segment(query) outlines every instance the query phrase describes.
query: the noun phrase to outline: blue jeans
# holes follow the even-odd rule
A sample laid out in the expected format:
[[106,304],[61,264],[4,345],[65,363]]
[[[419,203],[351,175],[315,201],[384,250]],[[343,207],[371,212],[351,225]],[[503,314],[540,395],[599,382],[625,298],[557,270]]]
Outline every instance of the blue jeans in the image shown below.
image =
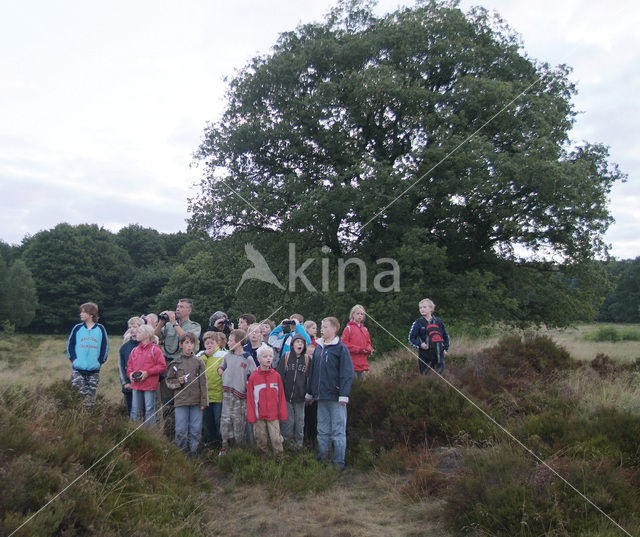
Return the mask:
[[222,402],[212,402],[203,412],[203,439],[204,443],[214,443],[220,447],[222,439],[220,432],[220,426],[222,407]]
[[132,397],[130,418],[134,421],[142,421],[143,417],[145,418],[144,426],[148,428],[152,427],[155,422],[155,415],[156,391],[131,390]]
[[331,448],[333,445],[333,456],[332,463],[340,469],[344,469],[345,463],[346,446],[347,442],[346,437],[347,411],[346,405],[341,405],[338,401],[324,400],[319,400],[317,406],[317,422],[318,460],[322,462],[328,461],[331,454]]
[[189,450],[191,454],[197,454],[199,449],[202,433],[202,412],[199,405],[193,405],[191,406],[179,406],[175,407],[175,445],[184,451],[187,451],[187,445],[189,445]]

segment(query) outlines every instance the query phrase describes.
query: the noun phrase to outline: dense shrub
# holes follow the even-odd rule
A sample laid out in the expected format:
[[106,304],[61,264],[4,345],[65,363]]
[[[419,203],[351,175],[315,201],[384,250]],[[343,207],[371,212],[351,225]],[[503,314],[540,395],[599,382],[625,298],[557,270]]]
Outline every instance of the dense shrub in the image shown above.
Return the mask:
[[441,380],[433,376],[415,376],[402,384],[389,379],[372,378],[364,382],[355,384],[350,397],[348,435],[354,456],[359,457],[357,446],[362,445],[362,449],[368,449],[377,454],[382,450],[389,450],[399,445],[412,447],[428,445],[432,446],[445,444],[464,434],[473,441],[486,442],[492,437],[493,429],[490,423],[469,402]]
[[[67,382],[60,382],[37,392],[14,386],[2,392],[0,403],[0,528],[9,535],[24,523],[17,536],[36,535],[45,537],[57,535],[74,536],[94,535],[113,536],[132,534],[132,528],[145,534],[168,536],[205,535],[204,531],[197,519],[203,518],[203,511],[197,496],[209,486],[200,474],[198,466],[191,463],[170,444],[161,438],[144,430],[133,432],[132,424],[104,402],[91,409],[84,408]],[[52,503],[38,513],[53,498]]]
[[[608,522],[603,514],[586,501],[585,496],[622,526],[637,526],[637,514],[640,510],[640,498],[637,487],[637,471],[629,472],[610,464],[562,459],[547,463],[567,480],[560,479],[545,465],[539,464],[505,444],[484,452],[471,454],[465,461],[465,472],[447,488],[446,518],[462,534],[486,534],[506,537],[540,535],[568,536],[589,535],[594,527],[601,527]],[[616,528],[609,524],[609,531]]]

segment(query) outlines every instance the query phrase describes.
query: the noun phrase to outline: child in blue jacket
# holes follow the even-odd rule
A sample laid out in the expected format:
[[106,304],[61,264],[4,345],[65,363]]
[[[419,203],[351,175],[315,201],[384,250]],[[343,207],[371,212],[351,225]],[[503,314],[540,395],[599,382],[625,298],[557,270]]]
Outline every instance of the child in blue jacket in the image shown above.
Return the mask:
[[89,302],[81,305],[79,309],[81,322],[73,327],[70,333],[67,345],[67,355],[71,362],[72,366],[71,385],[78,390],[79,394],[84,398],[85,405],[92,407],[95,403],[96,393],[99,381],[100,368],[107,358],[108,354],[108,340],[106,330],[98,321],[98,307],[95,303]]

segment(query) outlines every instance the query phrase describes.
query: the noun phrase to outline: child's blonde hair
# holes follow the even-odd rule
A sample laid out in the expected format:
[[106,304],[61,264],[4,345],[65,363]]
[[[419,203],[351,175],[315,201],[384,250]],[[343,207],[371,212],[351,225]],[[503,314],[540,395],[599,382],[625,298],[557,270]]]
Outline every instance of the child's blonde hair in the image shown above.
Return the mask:
[[227,336],[222,332],[213,332],[213,339],[216,341],[219,348],[225,348],[227,344]]
[[144,332],[143,333],[147,334],[150,340],[152,339],[154,333],[154,329],[150,326],[145,324],[142,324],[138,329],[138,333]]
[[216,332],[210,331],[208,331],[203,334],[202,339],[203,345],[207,340],[211,339],[217,344]]
[[335,328],[336,332],[338,332],[340,328],[340,324],[339,320],[335,317],[327,317],[323,319],[323,322],[326,322],[330,324]]
[[229,337],[233,337],[235,342],[237,343],[239,342],[243,344],[243,345],[246,344],[246,333],[244,330],[240,329],[235,329],[230,332]]
[[92,302],[88,302],[83,304],[79,308],[80,311],[83,311],[91,316],[94,323],[97,323],[99,319],[98,310],[98,306]]
[[315,327],[317,330],[317,325],[315,321],[311,320],[307,320],[309,321],[305,321],[303,325],[306,331],[307,329],[311,327]]
[[423,305],[423,304],[427,304],[430,305],[433,310],[435,310],[435,304],[431,299],[427,298],[423,299],[419,302],[419,307]]
[[349,319],[352,320],[353,318],[354,313],[359,309],[366,315],[366,311],[364,307],[364,306],[357,304],[351,308],[349,316]]

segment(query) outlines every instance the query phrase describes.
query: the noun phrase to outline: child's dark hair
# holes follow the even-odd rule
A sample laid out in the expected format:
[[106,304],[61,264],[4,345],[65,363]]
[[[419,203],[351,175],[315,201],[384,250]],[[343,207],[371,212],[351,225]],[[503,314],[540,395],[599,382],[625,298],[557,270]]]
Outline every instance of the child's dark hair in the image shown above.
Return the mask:
[[244,319],[247,323],[249,325],[256,323],[256,319],[255,315],[248,313],[246,313],[239,316],[239,319]]
[[185,340],[189,340],[195,345],[197,340],[196,336],[192,333],[190,332],[186,332],[180,336],[179,339],[179,344],[182,344]]

